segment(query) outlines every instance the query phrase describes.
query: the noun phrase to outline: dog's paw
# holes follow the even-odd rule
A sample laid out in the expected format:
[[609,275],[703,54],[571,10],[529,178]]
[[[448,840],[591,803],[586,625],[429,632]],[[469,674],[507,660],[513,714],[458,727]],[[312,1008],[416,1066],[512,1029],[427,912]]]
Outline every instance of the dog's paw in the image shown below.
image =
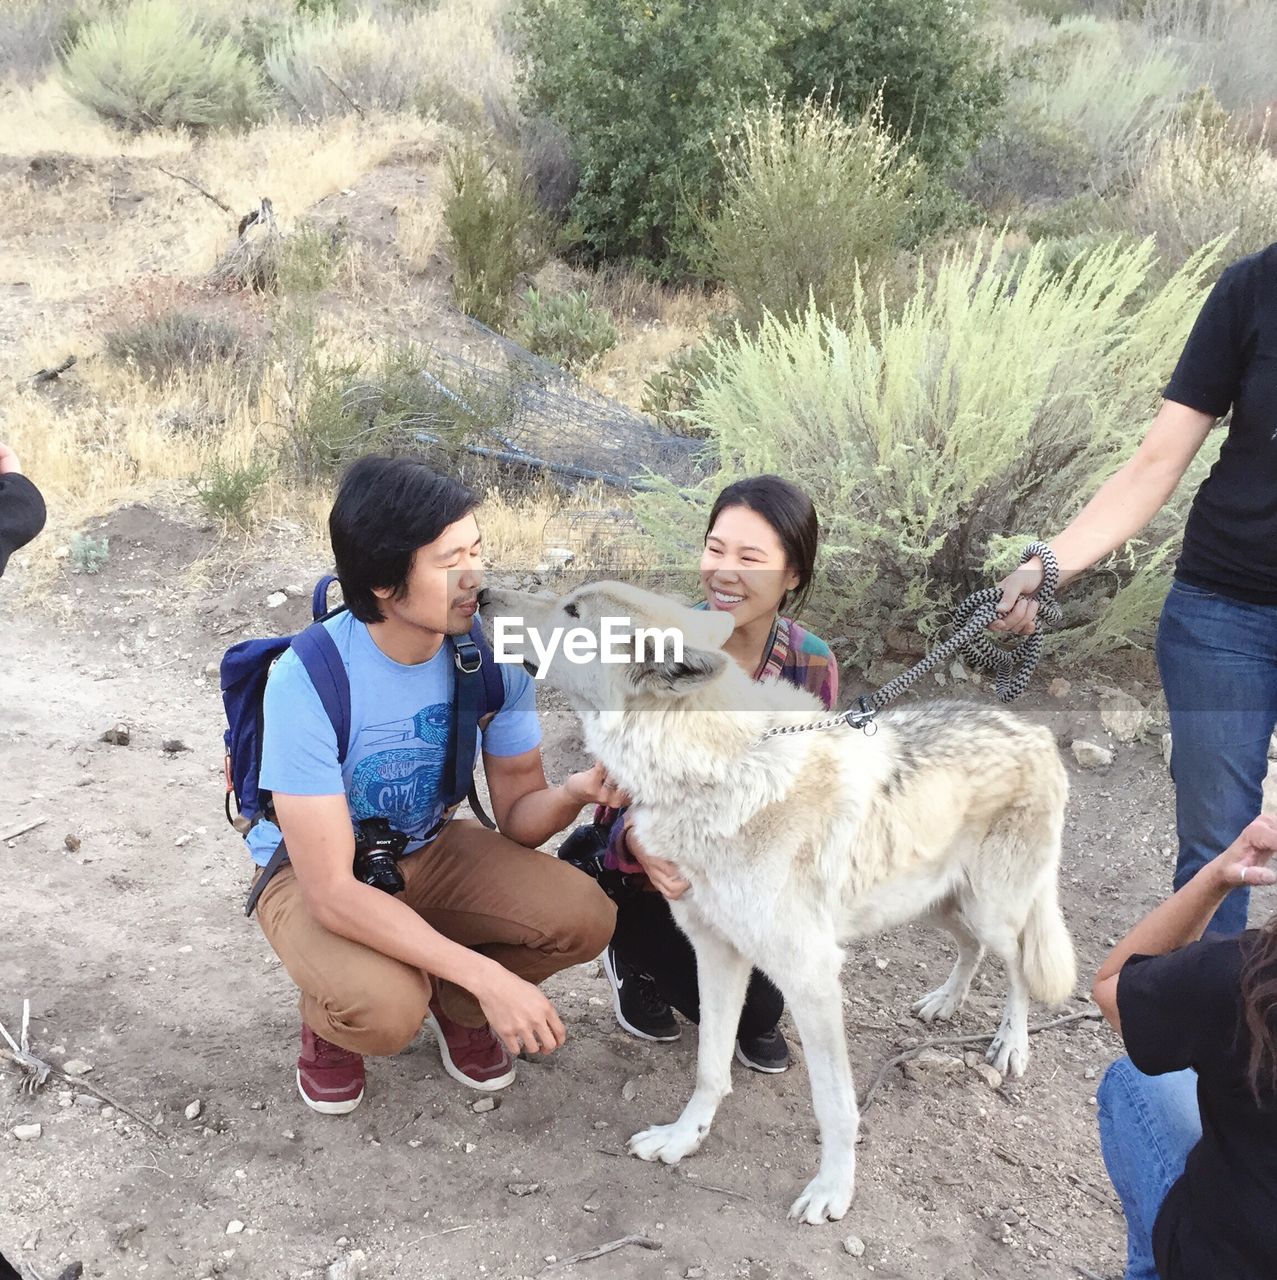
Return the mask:
[[812,1180],[791,1207],[788,1216],[807,1224],[817,1225],[829,1221],[839,1220],[847,1213],[854,1195],[854,1174],[832,1174],[820,1173]]
[[673,1165],[697,1150],[705,1134],[676,1122],[672,1124],[654,1126],[634,1135],[628,1142],[628,1151],[639,1158],[648,1161],[658,1161]]
[[1027,1030],[1016,1033],[1002,1027],[994,1038],[986,1054],[986,1059],[1003,1077],[1016,1078],[1023,1076],[1030,1058],[1029,1040]]
[[948,1020],[959,1011],[964,1001],[961,995],[952,991],[947,984],[915,1001],[911,1007],[911,1014],[925,1023]]

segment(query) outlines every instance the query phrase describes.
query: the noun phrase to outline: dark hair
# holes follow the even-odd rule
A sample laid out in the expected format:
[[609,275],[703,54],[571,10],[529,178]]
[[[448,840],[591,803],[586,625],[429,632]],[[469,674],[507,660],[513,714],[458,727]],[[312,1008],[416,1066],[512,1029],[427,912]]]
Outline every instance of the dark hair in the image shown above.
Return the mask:
[[1277,916],[1274,916],[1259,932],[1247,958],[1242,975],[1243,1003],[1245,1018],[1251,1037],[1249,1076],[1252,1092],[1257,1102],[1261,1100],[1260,1093],[1277,1094]]
[[819,528],[817,513],[809,496],[794,484],[776,475],[767,474],[738,480],[724,488],[715,499],[706,528],[706,540],[723,510],[743,506],[764,518],[778,535],[786,558],[786,568],[799,574],[798,585],[791,591],[786,592],[781,602],[782,611],[796,614],[805,606],[812,589],[817,551]]
[[373,589],[391,587],[395,598],[402,598],[417,550],[438,538],[446,528],[478,507],[479,496],[458,480],[435,472],[425,463],[411,456],[368,455],[355,461],[344,473],[329,519],[330,537],[338,576],[346,605],[355,618],[368,624],[385,620]]

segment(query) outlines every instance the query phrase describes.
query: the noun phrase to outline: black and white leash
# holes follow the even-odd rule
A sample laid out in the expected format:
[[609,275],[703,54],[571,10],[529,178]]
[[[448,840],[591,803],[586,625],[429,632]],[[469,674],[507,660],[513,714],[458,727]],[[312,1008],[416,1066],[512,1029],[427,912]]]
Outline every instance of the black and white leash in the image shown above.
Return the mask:
[[1049,545],[1036,540],[1025,547],[1019,564],[1039,556],[1044,566],[1043,582],[1034,596],[1039,604],[1036,630],[1016,644],[1004,648],[984,632],[996,616],[1001,590],[994,586],[972,593],[954,610],[954,633],[911,668],[892,679],[874,694],[861,696],[853,709],[812,723],[777,726],[762,733],[759,742],[776,736],[833,728],[844,724],[873,733],[876,714],[929,673],[959,653],[973,668],[994,675],[998,700],[1008,703],[1024,693],[1041,656],[1045,627],[1058,625],[1062,614],[1054,595],[1059,581],[1059,565]]

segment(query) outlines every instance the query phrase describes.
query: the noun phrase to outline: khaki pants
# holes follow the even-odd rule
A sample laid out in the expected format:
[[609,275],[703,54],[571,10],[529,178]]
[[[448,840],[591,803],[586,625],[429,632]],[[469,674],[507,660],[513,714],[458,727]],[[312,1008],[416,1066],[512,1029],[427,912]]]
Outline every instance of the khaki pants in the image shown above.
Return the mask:
[[[434,842],[398,862],[406,884],[402,899],[438,932],[493,959],[527,981],[538,983],[555,972],[596,957],[611,940],[616,908],[590,877],[556,858],[521,846],[471,820],[452,820]],[[304,1022],[320,1037],[363,1056],[399,1053],[417,1034],[428,1011],[432,981],[422,971],[321,927],[309,913],[293,869],[287,864],[271,879],[255,910],[263,932],[301,992],[301,1012]],[[439,1000],[447,1016],[464,1025],[482,1026],[485,1018],[474,995],[452,984],[439,981]]]

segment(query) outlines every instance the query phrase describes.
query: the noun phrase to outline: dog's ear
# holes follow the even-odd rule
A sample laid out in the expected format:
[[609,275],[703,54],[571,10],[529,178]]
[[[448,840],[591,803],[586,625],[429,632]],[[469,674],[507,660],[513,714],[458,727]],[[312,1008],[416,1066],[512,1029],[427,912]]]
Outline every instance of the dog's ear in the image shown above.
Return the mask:
[[656,655],[654,643],[649,639],[644,644],[643,657],[631,667],[633,685],[641,691],[676,695],[692,692],[715,679],[725,670],[730,659],[721,649],[690,648],[685,644],[681,658]]

